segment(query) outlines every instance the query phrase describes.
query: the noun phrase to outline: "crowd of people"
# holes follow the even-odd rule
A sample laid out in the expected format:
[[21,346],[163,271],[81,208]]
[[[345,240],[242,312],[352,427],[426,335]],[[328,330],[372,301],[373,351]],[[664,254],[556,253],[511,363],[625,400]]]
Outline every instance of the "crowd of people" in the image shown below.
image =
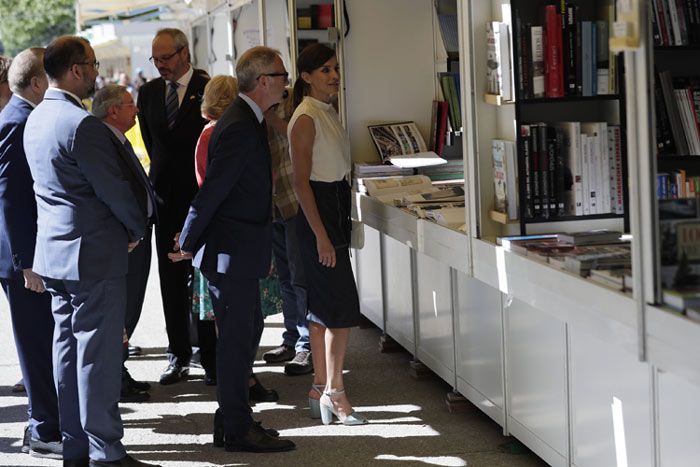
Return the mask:
[[[89,42],[77,36],[58,37],[45,48],[31,48],[0,64],[0,281],[9,302],[15,340],[29,403],[23,450],[35,456],[63,459],[63,466],[150,466],[128,455],[121,441],[124,432],[117,403],[148,400],[151,384],[131,378],[125,364],[130,354],[139,352],[127,344],[139,321],[151,262],[153,229],[168,342],[168,365],[160,377],[160,385],[176,384],[187,377],[193,354],[189,328],[194,320],[205,384],[217,386],[218,407],[213,416],[213,445],[230,451],[275,452],[295,449],[295,444],[252,418],[251,403],[279,400],[276,390],[264,387],[252,370],[263,328],[262,297],[269,293],[264,282],[273,269],[279,279],[285,327],[282,344],[262,354],[266,363],[285,363],[286,375],[314,375],[307,397],[311,416],[329,425],[335,416],[344,425],[362,425],[368,421],[351,407],[342,378],[349,331],[360,322],[359,301],[350,263],[350,158],[348,137],[331,102],[339,91],[340,73],[335,51],[321,44],[306,47],[298,57],[299,76],[290,93],[289,76],[278,51],[262,46],[249,49],[237,59],[235,77],[213,76],[192,67],[187,36],[178,29],[158,30],[152,43],[152,61],[161,76],[140,86],[136,102],[127,85],[110,83],[96,91],[99,63]],[[151,162],[147,175],[125,134],[137,124]],[[92,97],[90,113],[83,104]]]

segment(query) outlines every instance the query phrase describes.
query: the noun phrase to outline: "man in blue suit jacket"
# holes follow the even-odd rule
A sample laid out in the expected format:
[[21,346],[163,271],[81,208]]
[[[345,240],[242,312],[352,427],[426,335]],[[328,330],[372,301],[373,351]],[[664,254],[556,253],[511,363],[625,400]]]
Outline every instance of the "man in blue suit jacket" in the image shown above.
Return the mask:
[[215,425],[215,433],[222,429],[226,450],[233,451],[271,452],[295,449],[293,442],[276,438],[252,420],[249,399],[248,379],[251,374],[257,340],[262,328],[258,280],[268,275],[271,261],[271,224],[272,202],[271,164],[267,133],[263,123],[263,112],[282,99],[287,81],[287,73],[277,51],[265,47],[255,47],[245,52],[237,62],[236,71],[240,93],[218,122],[209,143],[206,177],[191,206],[179,239],[181,251],[169,256],[174,260],[192,258],[191,252],[197,252],[193,264],[201,269],[208,281],[219,333],[217,351],[218,399],[223,426]]
[[31,114],[25,128],[25,151],[34,182],[38,218],[36,244],[33,268],[43,279],[52,297],[52,309],[55,321],[54,344],[54,375],[57,388],[63,445],[64,466],[149,466],[127,455],[121,441],[123,430],[118,408],[120,387],[122,334],[124,322],[128,254],[145,234],[146,220],[118,162],[120,158],[110,140],[110,130],[82,107],[81,100],[93,94],[99,65],[88,42],[78,37],[64,36],[54,40],[45,50],[44,65],[51,87],[47,90],[44,100]]
[[27,390],[29,423],[25,449],[35,456],[61,458],[61,451],[58,406],[52,371],[52,341],[54,322],[51,312],[51,296],[45,292],[42,280],[32,269],[36,234],[36,204],[32,187],[33,183],[24,151],[23,134],[27,119],[32,111],[41,101],[48,86],[48,80],[43,68],[44,48],[32,48],[24,51],[16,56],[9,71],[8,81],[14,93],[6,107],[0,113],[0,281],[9,303],[15,341],[24,383]]

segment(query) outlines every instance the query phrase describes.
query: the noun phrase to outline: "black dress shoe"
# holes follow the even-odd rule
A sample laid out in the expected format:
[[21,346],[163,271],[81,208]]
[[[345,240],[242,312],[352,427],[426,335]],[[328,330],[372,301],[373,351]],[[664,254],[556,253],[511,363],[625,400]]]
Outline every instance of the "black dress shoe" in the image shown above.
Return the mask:
[[295,449],[295,445],[291,440],[280,439],[269,436],[265,430],[258,423],[253,423],[247,433],[243,436],[231,439],[226,439],[225,447],[226,451],[233,452],[243,451],[252,452],[276,452],[289,451]]
[[217,376],[215,371],[206,371],[205,374],[204,380],[204,384],[207,386],[216,386],[217,384]]
[[45,441],[30,438],[29,443],[29,454],[33,457],[40,458],[55,459],[59,460],[63,459],[63,446],[61,440]]
[[183,380],[189,373],[189,367],[184,367],[178,364],[171,363],[166,369],[163,373],[160,378],[160,385],[167,385],[172,384]]
[[135,459],[129,455],[127,455],[120,460],[114,461],[96,461],[91,459],[89,462],[89,467],[161,467],[160,465],[147,463],[140,461]]
[[127,384],[123,385],[120,393],[120,403],[137,403],[144,402],[150,399],[150,396],[148,392],[138,390],[134,387]]
[[249,400],[252,402],[275,402],[279,400],[279,396],[277,392],[273,389],[268,389],[263,386],[259,381],[255,375],[250,376],[254,379],[255,383],[254,385],[249,387]]
[[90,466],[90,462],[89,458],[83,458],[79,459],[70,459],[68,460],[64,459],[63,462],[63,467],[88,467]]
[[134,389],[141,392],[150,391],[151,387],[150,383],[146,382],[137,381],[132,377],[128,371],[124,369],[122,377],[123,380],[121,385],[128,384]]
[[279,363],[288,361],[293,359],[295,355],[295,351],[293,347],[289,346],[283,344],[268,351],[263,354],[263,358],[266,363]]
[[[225,433],[223,423],[223,416],[221,410],[217,409],[214,415],[214,420],[213,443],[215,447],[225,447]],[[261,428],[266,432],[268,436],[275,438],[279,438],[279,433],[277,430],[270,428],[264,428],[261,421],[254,421],[254,423]]]

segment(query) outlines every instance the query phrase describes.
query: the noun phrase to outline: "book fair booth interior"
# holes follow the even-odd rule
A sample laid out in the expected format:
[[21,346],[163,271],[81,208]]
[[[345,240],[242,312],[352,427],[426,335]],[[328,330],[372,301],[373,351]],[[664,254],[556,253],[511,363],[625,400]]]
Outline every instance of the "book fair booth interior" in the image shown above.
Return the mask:
[[363,315],[383,331],[380,349],[403,348],[411,354],[410,373],[434,372],[454,389],[446,397],[449,406],[473,404],[552,466],[680,466],[700,457],[696,431],[700,410],[700,30],[699,0],[239,0],[205,1],[205,14],[187,21],[195,65],[213,74],[233,74],[236,58],[248,47],[264,43],[280,50],[289,73],[295,78],[294,59],[307,44],[323,41],[337,49],[343,86],[336,105],[350,136],[353,161],[354,214],[364,239],[352,255]]

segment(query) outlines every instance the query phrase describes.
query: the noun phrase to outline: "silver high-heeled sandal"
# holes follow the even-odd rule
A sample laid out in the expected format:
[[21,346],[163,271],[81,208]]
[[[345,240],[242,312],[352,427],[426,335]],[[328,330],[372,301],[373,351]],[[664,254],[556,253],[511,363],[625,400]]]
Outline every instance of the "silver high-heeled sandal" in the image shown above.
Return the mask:
[[[321,418],[324,425],[329,425],[332,421],[334,416],[344,425],[351,426],[368,424],[368,420],[365,417],[354,410],[342,419],[341,419],[333,405],[333,401],[332,397],[344,393],[344,389],[339,390],[335,390],[328,392],[324,392],[319,401],[319,405],[321,414]],[[322,402],[324,396],[328,398],[330,405],[327,405]]]
[[[308,400],[309,404],[310,418],[315,419],[320,419],[321,417],[320,401],[309,396]],[[312,390],[316,391],[321,397],[326,386],[322,384],[320,385],[312,384]]]

